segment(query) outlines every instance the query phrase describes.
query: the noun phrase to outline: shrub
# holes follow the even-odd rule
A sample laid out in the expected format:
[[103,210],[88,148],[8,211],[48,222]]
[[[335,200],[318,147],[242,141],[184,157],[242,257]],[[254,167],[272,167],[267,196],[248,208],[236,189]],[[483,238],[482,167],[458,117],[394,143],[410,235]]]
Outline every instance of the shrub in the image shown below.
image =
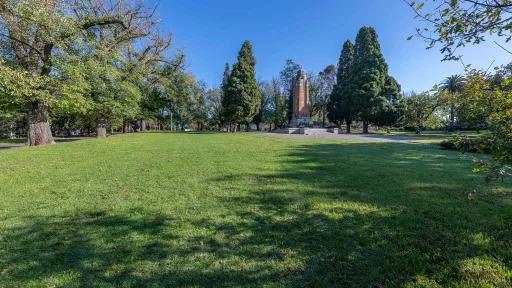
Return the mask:
[[440,144],[442,148],[452,150],[457,150],[462,152],[481,153],[487,153],[485,154],[491,153],[492,144],[488,136],[481,136],[477,138],[471,138],[465,135],[456,135],[450,139],[442,142]]

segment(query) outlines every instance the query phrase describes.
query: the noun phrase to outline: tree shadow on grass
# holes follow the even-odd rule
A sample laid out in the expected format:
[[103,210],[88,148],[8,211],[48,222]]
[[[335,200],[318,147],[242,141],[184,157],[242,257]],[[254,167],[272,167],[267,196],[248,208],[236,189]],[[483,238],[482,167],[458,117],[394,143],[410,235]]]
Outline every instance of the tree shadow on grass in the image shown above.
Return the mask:
[[113,287],[127,285],[134,287],[145,286],[149,280],[158,283],[158,273],[144,273],[144,268],[149,272],[158,268],[154,266],[169,256],[169,247],[164,244],[169,235],[165,233],[168,222],[173,220],[160,215],[148,217],[142,216],[127,216],[111,215],[101,211],[94,211],[68,216],[51,216],[26,219],[25,225],[3,230],[0,234],[0,268],[0,287],[9,287],[14,286],[25,287],[35,283],[39,286],[68,287]]
[[23,225],[0,229],[0,287],[37,285],[63,287],[234,287],[247,286],[306,287],[404,287],[408,285],[477,286],[484,283],[492,287],[509,287],[512,264],[511,204],[489,194],[476,201],[467,201],[467,183],[475,180],[470,173],[468,164],[459,160],[456,153],[421,146],[384,143],[372,144],[312,144],[295,146],[277,154],[278,169],[224,176],[205,179],[210,185],[233,191],[232,196],[211,195],[212,200],[229,209],[209,212],[215,217],[156,214],[144,209],[122,213],[96,211],[60,216],[40,216],[25,220]]
[[[239,219],[229,223],[205,220],[195,224],[215,228],[224,236],[224,244],[237,243],[222,258],[229,259],[238,258],[255,260],[266,259],[261,270],[278,271],[272,283],[284,286],[339,287],[399,287],[409,285],[461,285],[467,287],[486,285],[493,287],[509,287],[512,280],[511,204],[489,194],[477,201],[469,201],[467,197],[468,187],[480,182],[471,175],[470,166],[459,159],[457,154],[438,150],[431,147],[381,143],[352,145],[329,144],[305,145],[291,150],[282,156],[283,170],[273,173],[239,174],[213,180],[222,183],[245,182],[246,191],[239,196],[219,199],[232,207],[232,214],[225,215],[225,219]],[[195,243],[204,243],[205,239],[198,238]]]
[[[92,211],[72,215],[40,217],[25,219],[23,225],[0,230],[0,287],[183,287],[198,286],[202,287],[251,285],[254,280],[269,283],[278,277],[272,270],[265,271],[254,269],[250,271],[242,271],[235,267],[226,266],[221,263],[226,251],[213,235],[198,246],[193,246],[198,237],[185,235],[181,225],[191,225],[195,221],[183,222],[158,214],[152,215],[143,209],[120,215],[112,215],[103,211]],[[205,250],[213,251],[210,255]]]

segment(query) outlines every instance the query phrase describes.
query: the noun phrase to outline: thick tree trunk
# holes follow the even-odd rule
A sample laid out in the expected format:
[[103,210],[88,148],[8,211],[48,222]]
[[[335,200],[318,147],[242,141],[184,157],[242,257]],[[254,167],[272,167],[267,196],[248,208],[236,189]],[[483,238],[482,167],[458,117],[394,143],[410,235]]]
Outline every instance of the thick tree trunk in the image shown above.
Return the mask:
[[347,134],[351,134],[351,122],[347,122],[346,125],[346,132]]
[[257,131],[261,131],[260,128],[260,123],[256,123]]
[[98,138],[103,139],[107,137],[107,135],[106,122],[104,118],[98,118],[96,122],[96,138]]
[[70,137],[72,136],[72,131],[70,127],[68,125],[66,128],[66,133],[67,135],[65,136]]
[[140,132],[145,132],[147,130],[146,121],[144,119],[140,119]]
[[37,146],[51,144],[55,144],[54,138],[53,138],[50,126],[48,112],[48,108],[39,102],[35,102],[30,105],[29,109],[28,118],[28,126],[27,145],[33,146]]
[[129,133],[133,132],[132,130],[132,126],[130,121],[125,121],[123,125],[123,133]]
[[322,128],[325,128],[326,116],[326,115],[323,111],[322,116]]
[[369,132],[369,123],[367,121],[363,121],[363,134],[368,134]]

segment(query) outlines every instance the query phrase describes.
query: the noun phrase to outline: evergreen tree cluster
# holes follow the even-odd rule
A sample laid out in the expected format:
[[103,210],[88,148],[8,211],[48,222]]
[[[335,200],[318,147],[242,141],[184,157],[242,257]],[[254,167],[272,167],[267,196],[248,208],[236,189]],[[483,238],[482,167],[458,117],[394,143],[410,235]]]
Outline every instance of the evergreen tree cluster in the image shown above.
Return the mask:
[[252,45],[249,41],[245,41],[238,55],[237,61],[230,70],[229,64],[226,65],[222,87],[223,95],[222,104],[224,121],[230,128],[233,124],[250,123],[260,110],[261,104],[261,95],[256,78],[255,68],[256,62],[253,53]]
[[395,79],[388,74],[388,66],[382,54],[376,31],[371,27],[362,27],[357,35],[355,44],[348,40],[344,44],[338,63],[337,82],[330,97],[328,106],[329,120],[340,127],[344,122],[347,126],[347,133],[350,133],[350,126],[355,119],[363,122],[363,133],[368,133],[369,123],[381,126],[392,126],[398,122],[405,108],[400,92],[401,88]]

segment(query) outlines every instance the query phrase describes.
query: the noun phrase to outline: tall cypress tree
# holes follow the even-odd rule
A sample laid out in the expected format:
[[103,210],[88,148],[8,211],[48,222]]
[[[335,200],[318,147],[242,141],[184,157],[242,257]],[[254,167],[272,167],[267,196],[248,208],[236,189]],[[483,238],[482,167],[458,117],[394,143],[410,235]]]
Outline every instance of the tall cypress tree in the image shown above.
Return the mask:
[[227,63],[225,64],[225,68],[224,70],[222,84],[221,88],[224,92],[227,88],[231,71],[231,69],[229,63]]
[[350,82],[353,75],[353,69],[355,54],[354,46],[350,40],[347,40],[343,46],[339,60],[337,74],[337,83],[334,87],[329,99],[328,110],[328,117],[330,121],[335,123],[339,128],[342,124],[344,120],[347,128],[347,133],[350,133],[350,126],[355,116],[352,96],[348,88]]
[[226,63],[223,75],[223,78],[221,86],[222,95],[221,102],[222,109],[221,114],[221,120],[223,124],[228,123],[230,123],[228,115],[226,114],[226,110],[229,105],[229,98],[226,97],[226,92],[228,87],[231,70],[229,63]]
[[362,27],[356,37],[355,48],[355,55],[353,75],[350,82],[349,86],[354,102],[354,107],[363,123],[363,133],[368,133],[368,126],[372,116],[376,99],[381,93],[385,85],[388,73],[388,67],[382,54],[377,34],[374,28],[370,27]]
[[238,60],[236,64],[234,64],[227,85],[225,95],[224,95],[227,101],[225,109],[225,115],[230,123],[249,123],[258,112],[261,104],[261,95],[257,85],[255,69],[256,61],[253,55],[252,45],[249,41],[245,41],[243,44],[238,56]]

